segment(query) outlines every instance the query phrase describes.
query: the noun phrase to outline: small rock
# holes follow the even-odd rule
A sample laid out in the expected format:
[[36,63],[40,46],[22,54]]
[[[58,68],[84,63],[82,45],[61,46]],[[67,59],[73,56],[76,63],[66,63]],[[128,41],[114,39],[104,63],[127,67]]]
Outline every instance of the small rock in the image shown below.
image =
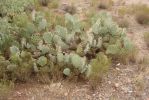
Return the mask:
[[129,90],[131,91],[128,91],[128,93],[132,93],[134,91]]
[[133,92],[131,88],[129,87],[122,87],[122,89],[124,92],[125,93],[132,93]]
[[63,94],[66,96],[69,94],[67,92]]
[[56,84],[51,84],[50,87],[52,88],[56,87]]
[[111,84],[113,82],[109,81],[108,80],[108,84]]
[[93,94],[94,97],[96,94]]
[[116,70],[120,71],[119,70],[121,69],[116,67]]
[[116,65],[116,66],[120,66],[122,64],[119,63],[117,64]]
[[131,83],[131,81],[128,77],[127,82],[130,83]]
[[60,87],[61,85],[60,81],[58,84],[57,82],[57,87]]
[[114,85],[117,89],[120,85],[119,83],[115,83]]
[[19,95],[23,94],[21,92],[17,92],[18,96]]

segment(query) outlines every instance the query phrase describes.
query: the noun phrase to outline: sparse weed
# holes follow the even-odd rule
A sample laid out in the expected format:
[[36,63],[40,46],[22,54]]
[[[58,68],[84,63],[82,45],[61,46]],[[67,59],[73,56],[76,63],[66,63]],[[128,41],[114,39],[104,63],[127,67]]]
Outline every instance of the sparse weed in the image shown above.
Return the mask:
[[140,74],[137,76],[136,76],[134,80],[137,91],[141,91],[144,90],[145,86],[144,74],[142,73]]
[[140,68],[139,66],[139,70],[144,72],[148,71],[149,65],[148,67],[149,63],[149,56],[147,55],[143,57],[143,59],[139,62]]
[[48,8],[49,8],[52,9],[50,8],[55,9],[59,7],[59,0],[50,0],[49,5],[48,3]]
[[138,62],[137,61],[136,57],[137,58],[138,51],[137,47],[133,47],[132,51],[129,51],[125,50],[120,53],[120,55],[116,55],[118,56],[115,58],[119,58],[117,60],[119,59],[120,62],[124,64],[127,64],[131,62],[132,63]]
[[14,84],[14,83],[7,80],[0,80],[0,100],[7,100],[9,95],[10,95],[12,88],[13,90]]
[[91,6],[93,7],[97,7],[97,6],[99,2],[98,0],[91,0]]
[[48,16],[50,16],[46,18],[49,20],[49,21],[51,25],[51,28],[54,29],[56,25],[66,26],[65,25],[65,18],[63,14],[59,14],[51,11]]
[[119,17],[120,16],[126,16],[124,15],[129,14],[131,9],[128,7],[120,7],[118,10]]
[[39,0],[40,5],[44,6],[48,6],[49,0]]
[[99,53],[98,55],[97,53],[97,57],[91,61],[91,66],[92,66],[89,73],[87,74],[91,74],[90,75],[89,79],[91,80],[91,84],[94,89],[97,85],[102,79],[102,78],[105,74],[106,73],[108,72],[109,67],[111,63],[110,59],[103,53]]
[[128,28],[129,26],[129,22],[127,18],[122,18],[120,19],[116,19],[116,21],[121,28]]
[[111,0],[100,0],[98,7],[100,9],[107,9],[111,7],[113,5],[113,1]]
[[144,39],[148,47],[149,47],[149,32],[145,32],[144,35]]
[[69,5],[64,8],[64,12],[65,11],[68,13],[73,14],[71,15],[75,14],[77,9],[76,8],[72,3],[69,7]]
[[134,12],[135,16],[136,19],[139,24],[148,25],[149,25],[149,7],[146,5],[133,5],[132,8],[132,12]]

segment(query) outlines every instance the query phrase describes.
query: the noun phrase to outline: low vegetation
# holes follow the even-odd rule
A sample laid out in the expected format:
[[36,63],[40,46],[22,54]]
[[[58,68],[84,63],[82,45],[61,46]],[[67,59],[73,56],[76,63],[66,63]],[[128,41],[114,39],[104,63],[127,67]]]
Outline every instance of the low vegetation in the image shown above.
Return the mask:
[[148,47],[149,47],[149,32],[145,32],[144,35],[144,39]]
[[[125,63],[129,62],[132,58],[132,53],[135,47],[126,35],[126,31],[122,28],[117,25],[113,20],[110,14],[102,11],[97,14],[93,14],[88,17],[89,27],[87,29],[77,15],[72,15],[75,9],[73,7],[72,9],[68,8],[70,12],[64,15],[58,14],[52,11],[48,12],[44,11],[43,12],[39,11],[35,4],[36,2],[33,0],[24,0],[20,1],[18,0],[14,0],[11,2],[3,0],[0,5],[4,5],[0,7],[0,15],[1,15],[0,20],[0,79],[15,82],[26,82],[33,77],[43,83],[49,82],[51,79],[54,80],[62,78],[76,77],[83,77],[94,82],[100,80],[108,70],[108,69],[115,59],[121,61]],[[48,0],[41,0],[37,2],[40,2],[43,6],[47,6]],[[27,5],[32,5],[34,9],[30,11],[24,10],[29,6]],[[102,4],[102,8],[107,8],[107,5]],[[54,5],[57,5],[56,0]],[[21,6],[15,6],[19,4]],[[11,8],[7,8],[8,5]]]
[[107,9],[111,7],[113,5],[113,1],[111,0],[100,0],[99,3],[98,8],[101,9]]
[[133,4],[132,9],[133,7],[132,12],[134,12],[136,19],[139,24],[149,25],[149,13],[148,15],[149,11],[149,7],[146,5],[134,5]]
[[110,8],[113,4],[113,0],[92,0],[91,3],[92,7],[98,8],[101,9],[106,9]]
[[9,80],[0,80],[0,99],[2,100],[6,100],[8,95],[10,94],[12,89],[14,86],[14,84],[13,83],[8,81]]
[[126,17],[121,17],[119,18],[114,18],[114,19],[117,23],[119,26],[119,27],[124,28],[128,28],[129,26],[129,19]]
[[75,14],[77,10],[75,6],[72,4],[67,6],[64,8],[64,11],[67,13],[69,13],[73,15]]

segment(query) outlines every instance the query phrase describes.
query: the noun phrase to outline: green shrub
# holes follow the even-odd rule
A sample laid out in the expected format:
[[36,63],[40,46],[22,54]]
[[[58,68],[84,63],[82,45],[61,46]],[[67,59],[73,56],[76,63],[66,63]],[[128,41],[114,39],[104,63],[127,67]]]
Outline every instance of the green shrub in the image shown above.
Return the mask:
[[28,7],[30,5],[34,5],[34,0],[20,0],[22,1],[18,0],[10,0],[12,1],[8,0],[1,0],[0,5],[0,14],[5,15],[7,15],[14,16],[15,14],[24,12],[26,7]]
[[96,55],[98,56],[94,59],[92,59],[91,63],[91,67],[89,68],[92,68],[88,70],[90,70],[89,73],[86,74],[89,74],[89,77],[92,79],[98,80],[99,78],[99,80],[103,77],[104,73],[106,73],[107,72],[110,65],[110,61],[108,57],[103,53],[102,52]]
[[[105,12],[101,12],[89,19],[90,25],[89,31],[83,29],[85,29],[81,21],[77,15],[65,14],[65,16],[57,14],[53,12],[47,13],[42,13],[37,11],[33,11],[32,15],[26,13],[26,12],[22,11],[19,13],[16,11],[14,16],[11,19],[9,16],[2,18],[2,27],[0,27],[0,31],[2,34],[0,38],[1,43],[0,46],[2,49],[10,39],[8,36],[12,36],[14,41],[12,42],[4,48],[8,52],[4,54],[1,49],[2,60],[0,60],[0,69],[1,67],[0,79],[3,79],[17,81],[17,80],[25,82],[34,74],[40,81],[44,83],[50,80],[50,78],[55,79],[59,79],[64,76],[68,77],[83,76],[95,80],[102,77],[106,71],[107,71],[111,61],[109,59],[121,58],[128,59],[134,47],[130,40],[127,38],[125,30],[121,28],[114,22],[109,14]],[[7,58],[5,54],[8,54]]]

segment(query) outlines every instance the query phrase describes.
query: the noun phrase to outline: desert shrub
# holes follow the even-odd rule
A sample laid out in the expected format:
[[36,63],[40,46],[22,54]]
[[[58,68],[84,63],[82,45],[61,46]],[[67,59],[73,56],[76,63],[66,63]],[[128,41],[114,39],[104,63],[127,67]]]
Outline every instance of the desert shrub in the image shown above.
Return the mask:
[[59,0],[51,0],[48,6],[48,8],[52,8],[55,9],[59,7]]
[[144,33],[144,39],[147,44],[148,48],[149,46],[149,32],[145,32],[147,33]]
[[119,26],[119,27],[124,28],[128,28],[129,26],[129,22],[127,18],[123,18],[119,19],[116,19],[116,21]]
[[99,3],[98,8],[103,9],[108,9],[109,8],[113,5],[113,1],[111,0],[100,0]]
[[93,6],[93,7],[97,6],[98,0],[92,0],[91,2],[91,6]]
[[74,14],[75,14],[77,9],[76,8],[73,4],[69,5],[68,5],[64,7],[64,11],[73,15]]
[[3,52],[7,51],[7,50],[9,47],[13,42],[13,37],[10,33],[14,30],[12,29],[15,29],[15,27],[11,27],[13,26],[9,23],[8,24],[8,19],[6,18],[2,19],[4,18],[0,18],[0,51]]
[[[84,25],[85,30],[90,30],[89,29],[90,28],[92,24],[91,20],[96,13],[96,10],[93,8],[90,9],[85,12],[85,19],[83,20],[84,24],[83,27]],[[86,29],[86,28],[87,28],[87,29]]]
[[111,63],[110,59],[103,53],[102,52],[96,55],[98,56],[96,58],[91,60],[91,65],[87,73],[87,77],[88,75],[91,82],[91,84],[93,87],[94,88],[98,85],[96,84],[100,84],[99,83],[103,77],[108,71],[109,67]]
[[[124,54],[123,58],[128,58],[129,53],[134,49],[132,44],[126,36],[124,29],[119,28],[117,24],[113,21],[109,14],[102,12],[93,17],[91,23],[92,24],[91,31],[86,32],[81,28],[83,27],[78,17],[67,14],[65,16],[65,26],[56,25],[53,32],[45,32],[40,35],[31,35],[31,41],[26,41],[25,37],[21,39],[20,46],[22,47],[18,47],[14,45],[10,46],[9,63],[6,68],[6,72],[7,70],[11,76],[10,78],[14,80],[26,81],[28,77],[30,77],[33,71],[34,72],[41,76],[46,77],[52,75],[52,77],[56,75],[53,73],[58,73],[56,77],[62,76],[62,72],[67,76],[77,75],[81,74],[83,75],[87,75],[87,77],[91,77],[97,79],[101,77],[107,70],[110,64],[110,58],[120,58]],[[34,22],[38,27],[38,23],[43,17],[39,15],[35,18]],[[24,27],[23,24],[16,23],[20,27]],[[27,51],[23,51],[26,47]],[[24,21],[20,22],[24,24]],[[41,80],[42,82],[45,80]],[[58,66],[54,67],[51,66]]]
[[34,0],[20,0],[22,1],[18,0],[11,0],[13,1],[7,0],[1,0],[0,3],[1,7],[0,5],[0,14],[4,15],[8,15],[12,16],[16,14],[16,13],[20,13],[25,11],[26,7],[30,6],[28,5],[33,5],[34,4]]
[[6,60],[5,58],[1,56],[1,62],[0,60],[1,66],[1,73],[0,77],[1,79],[5,79],[14,81],[18,80],[20,81],[24,81],[28,80],[28,76],[29,78],[31,74],[33,69],[32,67],[33,61],[31,57],[30,53],[26,52],[22,52],[20,53],[18,48],[14,46],[13,46],[9,49],[11,49],[10,52],[11,50],[10,60]]
[[149,14],[148,16],[149,11],[149,7],[146,5],[133,5],[133,10],[132,11],[134,12],[136,19],[138,23],[148,25],[149,23]]
[[13,82],[6,80],[0,80],[0,99],[3,100],[7,100],[9,95],[10,95],[12,89],[14,85]]
[[49,0],[39,0],[39,3],[43,6],[48,6],[48,3],[51,1]]
[[[0,79],[3,79],[17,81],[21,81],[25,82],[33,75],[37,76],[42,83],[46,82],[50,79],[59,79],[59,77],[78,77],[78,78],[82,76],[90,79],[95,80],[102,77],[105,72],[107,71],[111,61],[108,59],[120,59],[121,55],[123,59],[128,59],[134,47],[133,45],[126,35],[125,29],[120,28],[112,19],[112,18],[109,14],[105,12],[101,12],[93,16],[90,20],[90,30],[83,30],[85,29],[81,21],[77,15],[72,15],[68,13],[63,16],[63,15],[56,14],[52,12],[48,14],[33,10],[32,14],[27,14],[24,10],[24,5],[22,9],[18,11],[14,11],[15,15],[11,18],[10,16],[4,16],[0,22],[2,23],[0,29],[1,34],[0,41],[2,41],[0,45],[1,49],[1,53],[0,68],[1,68]],[[10,37],[14,39],[9,45],[5,44],[10,40]],[[6,45],[5,50],[3,50],[8,52],[6,53],[2,51],[4,45]],[[24,3],[26,2],[16,1],[12,3]],[[9,55],[7,56],[7,58],[5,54]]]
[[50,25],[49,29],[51,30],[54,29],[56,25],[66,26],[65,25],[65,16],[63,14],[59,14],[51,11],[50,12],[46,12],[45,15],[46,20],[47,18],[47,22],[49,22],[49,27]]
[[118,13],[120,16],[124,16],[124,15],[132,13],[131,12],[131,8],[129,7],[121,7],[118,9]]
[[136,19],[138,22],[138,23],[143,24],[147,24],[148,26],[149,20],[149,16],[147,15],[145,14],[147,13],[140,12],[138,14],[137,12]]

